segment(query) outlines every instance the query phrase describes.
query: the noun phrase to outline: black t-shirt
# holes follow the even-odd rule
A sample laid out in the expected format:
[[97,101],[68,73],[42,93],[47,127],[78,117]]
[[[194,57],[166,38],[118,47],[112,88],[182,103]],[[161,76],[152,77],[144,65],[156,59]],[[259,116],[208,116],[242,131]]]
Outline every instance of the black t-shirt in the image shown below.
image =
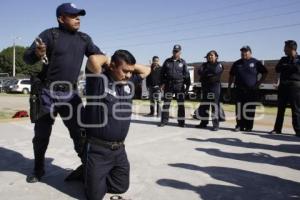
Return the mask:
[[261,62],[254,58],[250,58],[252,59],[246,60],[240,59],[233,64],[230,71],[230,75],[234,76],[235,78],[235,83],[236,87],[244,87],[251,88],[255,86],[258,80],[258,74],[262,74],[267,73],[267,69],[265,67]]
[[152,67],[151,72],[150,74],[146,79],[146,81],[147,87],[160,86],[161,84],[161,67],[159,66],[155,68],[153,68]]
[[[46,45],[47,47],[47,54],[49,61],[49,66],[43,66],[43,71],[44,69],[46,79],[52,81],[62,81],[77,82],[77,81],[83,61],[84,55],[88,57],[95,54],[102,54],[99,48],[94,44],[92,40],[87,34],[80,32],[71,32],[66,30],[63,27],[48,29],[41,33],[39,36]],[[25,52],[24,59],[28,64],[33,64],[39,61],[34,51],[36,46],[34,41],[30,48]]]
[[115,85],[116,83],[106,71],[99,77],[91,77],[87,76],[86,85],[87,100],[87,104],[85,110],[85,117],[84,121],[87,126],[87,135],[107,141],[111,141],[116,142],[124,141],[127,135],[130,126],[132,110],[132,98],[134,95],[134,84],[142,80],[139,75],[133,75],[129,82],[133,84],[127,84],[123,85],[119,84]]
[[291,59],[288,57],[282,57],[279,62],[276,66],[276,72],[279,73],[280,73],[280,80],[281,82],[288,81],[300,81],[300,57],[298,54],[297,57],[295,59]]

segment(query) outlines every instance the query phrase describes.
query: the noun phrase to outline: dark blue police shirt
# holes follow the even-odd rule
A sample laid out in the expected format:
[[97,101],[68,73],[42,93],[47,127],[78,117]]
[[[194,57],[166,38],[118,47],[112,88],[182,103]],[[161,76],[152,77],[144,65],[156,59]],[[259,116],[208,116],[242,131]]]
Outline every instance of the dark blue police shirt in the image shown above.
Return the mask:
[[[47,47],[47,54],[49,61],[49,66],[45,78],[51,81],[68,81],[73,83],[77,82],[77,81],[83,61],[84,55],[88,57],[95,54],[102,54],[99,48],[94,44],[92,40],[87,34],[80,32],[71,32],[62,27],[58,27],[60,28],[55,28],[56,36],[52,33],[54,28],[43,31],[39,36],[46,45]],[[35,54],[35,49],[36,45],[34,41],[30,48],[25,52],[24,57],[24,61],[29,64],[33,64],[39,61],[39,60]],[[48,66],[43,66],[44,71]]]
[[294,59],[290,59],[290,58],[286,56],[281,58],[279,62],[276,66],[276,72],[279,73],[280,73],[280,77],[281,83],[285,81],[300,81],[300,57],[298,54],[297,57]]
[[258,80],[258,74],[262,74],[267,73],[267,69],[265,67],[261,62],[254,58],[252,58],[248,60],[241,59],[235,62],[232,66],[230,71],[230,75],[235,76],[235,83],[236,87],[242,87],[251,88],[255,87],[256,84]]
[[[87,133],[88,136],[98,138],[102,140],[116,142],[124,141],[128,133],[130,125],[132,110],[132,98],[134,90],[127,84],[124,85],[118,84],[114,89],[113,84],[116,83],[109,74],[108,72],[104,72],[102,77],[91,77],[87,76],[86,82],[87,104],[85,108],[85,121]],[[129,82],[134,84],[139,82],[143,79],[138,75],[133,75]],[[108,84],[103,83],[105,82],[104,77],[105,77],[108,83]],[[88,127],[92,125],[92,126],[97,125],[94,127]],[[99,103],[103,105],[98,106]]]

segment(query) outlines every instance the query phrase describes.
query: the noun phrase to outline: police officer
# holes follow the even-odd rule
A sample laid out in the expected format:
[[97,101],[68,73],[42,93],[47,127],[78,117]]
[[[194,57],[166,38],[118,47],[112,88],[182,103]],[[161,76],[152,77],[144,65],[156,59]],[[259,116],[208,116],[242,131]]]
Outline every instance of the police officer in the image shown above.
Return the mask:
[[275,129],[269,133],[273,134],[281,134],[284,118],[284,114],[288,103],[290,103],[292,111],[292,122],[295,133],[296,131],[296,136],[300,137],[300,57],[297,53],[297,45],[296,41],[289,40],[285,42],[284,51],[286,55],[285,57],[282,57],[276,67],[276,72],[280,74],[280,81],[278,89],[278,108],[276,122],[274,128]]
[[218,62],[218,54],[215,50],[211,50],[213,51],[208,52],[206,56],[207,62],[203,63],[202,68],[198,72],[200,76],[201,80],[202,88],[202,102],[199,108],[199,114],[201,119],[202,119],[200,124],[195,127],[200,128],[206,128],[208,124],[208,120],[210,107],[212,108],[212,120],[213,126],[212,131],[217,131],[219,128],[219,120],[220,104],[221,82],[221,77],[223,70],[222,64]]
[[182,49],[180,45],[175,45],[173,49],[173,56],[165,61],[162,67],[161,75],[162,77],[162,88],[164,91],[164,103],[163,107],[162,112],[161,122],[159,126],[161,127],[165,126],[168,122],[169,118],[169,112],[170,104],[174,93],[178,104],[178,125],[181,127],[185,127],[185,108],[184,103],[186,94],[189,88],[186,86],[190,84],[189,72],[188,71],[186,62],[180,57]]
[[[230,96],[231,94],[231,86],[233,82],[235,83],[236,101],[236,114],[237,124],[234,131],[252,131],[253,127],[253,122],[255,115],[255,111],[258,92],[259,87],[265,79],[267,74],[267,70],[261,62],[256,59],[252,57],[252,52],[250,46],[245,46],[240,49],[241,53],[241,59],[235,62],[231,67],[227,95]],[[258,75],[261,74],[261,77],[258,81]]]
[[[108,59],[104,56],[93,56],[88,60],[87,75],[87,100],[85,116],[85,125],[87,133],[87,141],[85,161],[85,188],[87,196],[89,200],[101,200],[106,193],[120,194],[126,192],[129,186],[129,175],[130,169],[124,144],[124,141],[128,133],[131,119],[132,102],[132,98],[134,94],[134,84],[131,82],[139,82],[150,73],[150,68],[141,65],[137,65],[135,59],[131,53],[125,50],[117,50],[112,57],[110,65]],[[110,66],[102,73],[102,67],[106,63]],[[92,76],[89,74],[95,74]]]
[[24,57],[25,62],[29,64],[33,64],[43,59],[44,63],[41,73],[38,74],[41,84],[41,96],[40,96],[43,114],[35,123],[34,130],[33,147],[35,160],[33,174],[27,177],[27,181],[30,183],[38,182],[45,173],[44,166],[45,155],[55,117],[58,113],[62,117],[64,124],[68,129],[71,137],[73,141],[75,149],[79,156],[81,152],[80,139],[80,128],[77,122],[77,111],[78,105],[82,104],[81,98],[78,96],[76,83],[79,75],[83,60],[84,55],[88,57],[92,55],[101,53],[98,47],[94,45],[90,37],[86,34],[78,31],[80,27],[80,17],[86,14],[85,10],[76,8],[75,4],[65,3],[57,7],[56,16],[59,24],[58,28],[47,29],[40,34],[38,41],[34,42],[29,49],[25,52]]
[[151,72],[149,76],[147,77],[146,82],[147,87],[149,91],[150,107],[150,113],[146,116],[154,116],[155,110],[155,104],[156,106],[157,117],[159,117],[161,114],[161,109],[160,105],[161,101],[161,92],[160,88],[161,84],[161,67],[159,64],[159,58],[158,56],[154,56],[152,59]]

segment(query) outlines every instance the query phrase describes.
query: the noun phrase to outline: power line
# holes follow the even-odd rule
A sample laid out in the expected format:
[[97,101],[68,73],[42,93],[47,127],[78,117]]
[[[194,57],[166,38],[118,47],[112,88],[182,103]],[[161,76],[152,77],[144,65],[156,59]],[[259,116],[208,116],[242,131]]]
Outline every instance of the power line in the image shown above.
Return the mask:
[[156,23],[164,21],[168,21],[176,19],[184,18],[192,16],[201,15],[201,14],[210,13],[214,11],[222,10],[230,8],[234,8],[241,7],[255,3],[261,2],[266,0],[258,0],[260,1],[255,0],[251,0],[251,1],[242,2],[242,3],[233,4],[217,8],[208,9],[204,11],[203,10],[195,12],[191,14],[184,15],[171,17],[158,19],[139,24],[133,25],[129,27],[128,26],[118,27],[118,29],[112,30],[107,33],[108,35],[112,33],[113,32],[119,31],[121,28],[123,32],[124,29],[132,29],[132,27],[139,27],[148,26],[152,24],[156,24]]
[[[263,16],[259,17],[249,18],[241,20],[231,21],[233,22],[226,22],[215,24],[209,25],[205,25],[205,29],[207,29],[209,27],[215,27],[225,25],[237,24],[239,23],[251,21],[265,19],[270,18],[283,16],[297,14],[295,13],[300,13],[300,10],[295,10],[297,11],[290,11],[288,12],[271,15]],[[123,40],[133,38],[137,38],[151,36],[163,34],[174,33],[175,31],[178,32],[185,32],[188,30],[194,30],[203,29],[203,27],[192,27],[194,28],[177,29],[179,30],[164,31],[152,33],[145,34],[135,35],[128,37],[123,37],[111,39],[112,40]]]
[[[247,11],[244,11],[228,14],[220,16],[204,18],[202,18],[195,20],[184,22],[167,25],[162,26],[158,26],[150,28],[140,30],[140,32],[148,31],[149,30],[166,28],[175,27],[189,24],[198,23],[202,21],[224,19],[222,18],[231,17],[236,17],[251,13],[265,11],[266,9],[270,10],[272,9],[276,9],[286,7],[297,4],[299,4],[300,3],[298,0],[293,3],[283,4],[282,4],[269,8],[270,7],[265,8],[265,7],[263,8],[251,10],[246,12]],[[122,31],[122,35],[127,35],[127,34],[132,36],[132,33],[136,33],[137,32],[135,28],[135,31],[128,31],[126,32]],[[101,38],[103,39],[107,38],[111,38],[113,37],[111,34],[104,37]]]
[[[284,28],[290,28],[300,26],[300,23],[296,23],[294,24],[282,25],[278,26],[264,27],[263,28],[251,29],[242,31],[232,32],[217,34],[206,35],[195,37],[185,38],[177,39],[176,42],[189,41],[202,39],[213,38],[230,36],[244,34],[256,32],[259,32],[273,30]],[[124,45],[122,46],[129,47],[148,46],[159,44],[163,44],[174,43],[174,40],[162,40],[164,41],[159,41],[153,42],[132,44]],[[112,47],[105,47],[102,49],[106,49],[119,48],[119,46],[116,46]]]

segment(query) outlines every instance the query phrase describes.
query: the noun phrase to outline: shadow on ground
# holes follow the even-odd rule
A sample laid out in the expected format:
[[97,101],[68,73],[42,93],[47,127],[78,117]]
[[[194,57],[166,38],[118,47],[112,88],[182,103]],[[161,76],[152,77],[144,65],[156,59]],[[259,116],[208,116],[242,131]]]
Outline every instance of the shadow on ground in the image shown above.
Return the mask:
[[181,190],[189,190],[199,194],[200,198],[204,200],[257,200],[261,199],[266,200],[287,200],[300,199],[300,184],[296,182],[291,181],[272,176],[238,169],[222,167],[202,167],[190,164],[180,163],[175,164],[171,164],[168,166],[184,169],[196,171],[208,174],[210,176],[214,179],[225,182],[232,185],[209,184],[205,185],[191,185],[190,183],[178,180],[170,179],[161,179],[156,182],[161,186],[169,187]]
[[[41,182],[44,183],[69,196],[76,199],[85,199],[83,189],[83,185],[79,183],[68,183],[64,182],[64,179],[71,171],[52,164],[53,159],[47,157],[46,162],[46,174],[43,178]],[[13,172],[19,173],[25,175],[25,176],[29,175],[32,171],[34,161],[31,159],[25,157],[20,153],[6,148],[0,147],[0,171]],[[34,184],[39,184],[38,182]],[[25,177],[24,180],[25,182]]]

